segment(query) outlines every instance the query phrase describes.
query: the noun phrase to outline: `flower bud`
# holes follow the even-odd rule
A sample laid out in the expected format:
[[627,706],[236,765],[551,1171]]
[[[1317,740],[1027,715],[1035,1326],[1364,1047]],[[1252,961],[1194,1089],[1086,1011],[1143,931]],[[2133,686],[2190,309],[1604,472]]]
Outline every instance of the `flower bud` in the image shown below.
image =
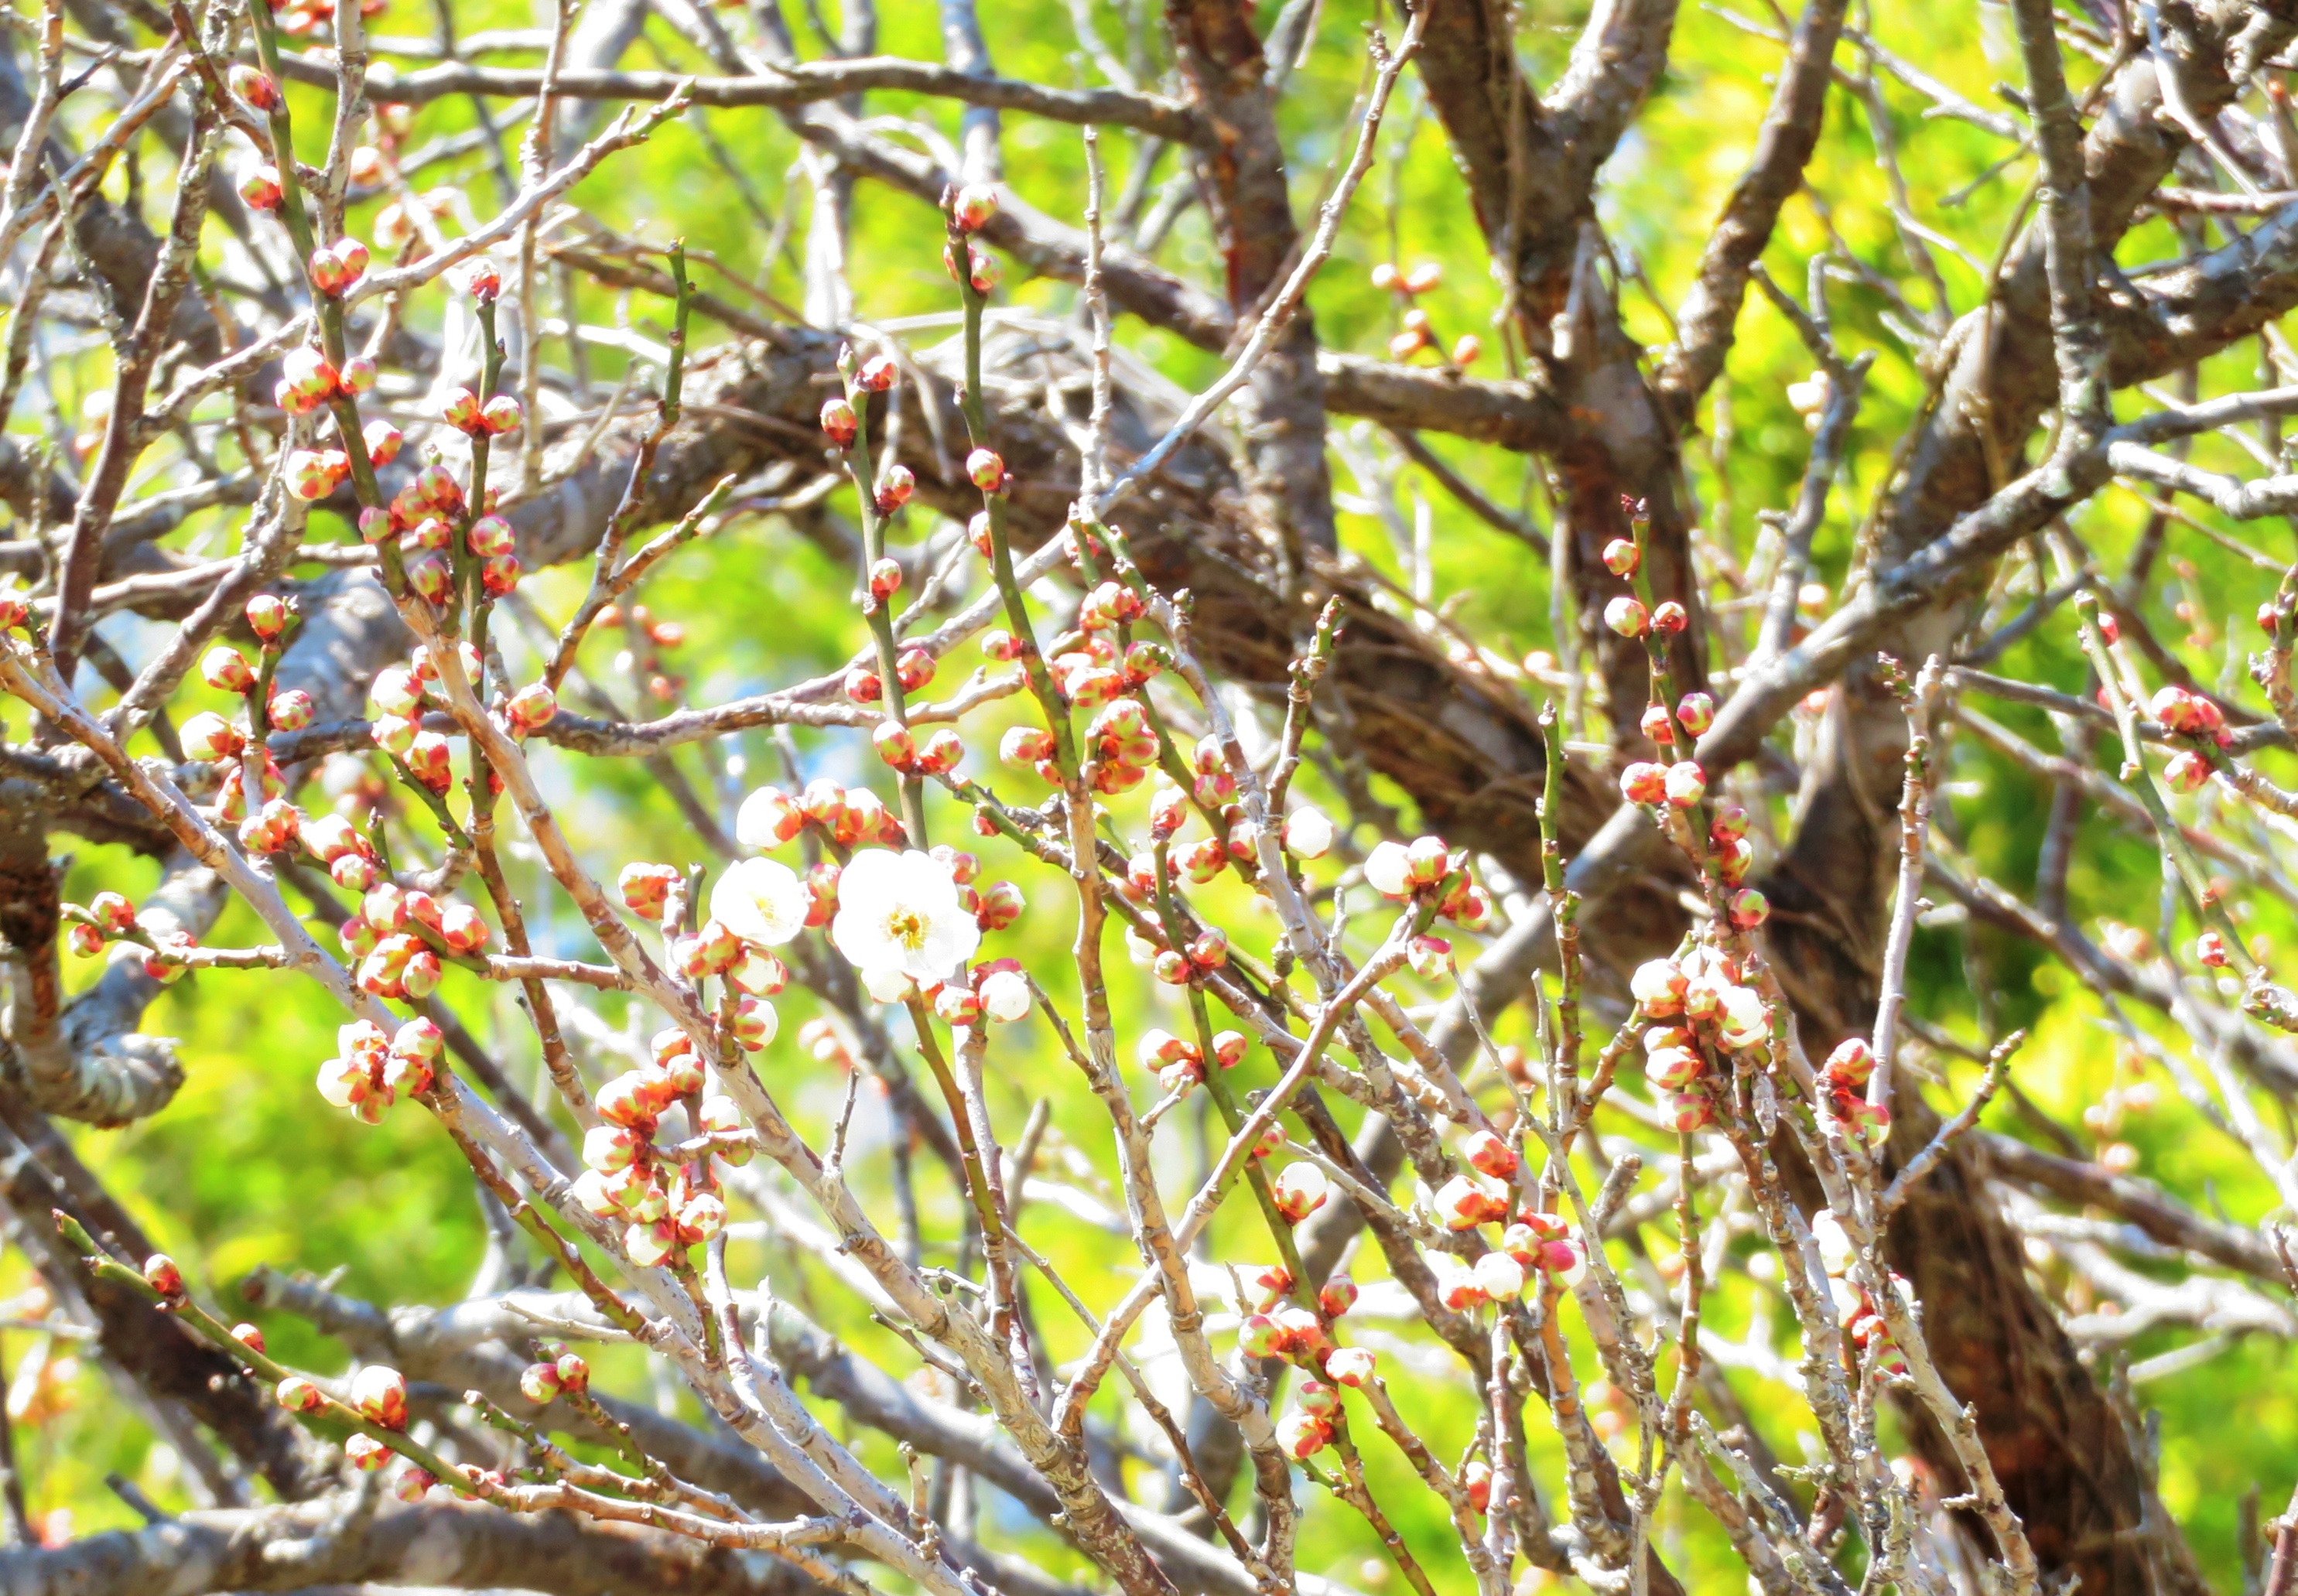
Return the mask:
[[523,411],[520,402],[515,396],[507,393],[494,395],[487,400],[481,409],[481,421],[486,433],[498,437],[517,431],[523,423]]
[[1496,1179],[1506,1180],[1515,1174],[1519,1163],[1518,1156],[1509,1144],[1491,1131],[1481,1129],[1473,1133],[1463,1145],[1463,1154],[1469,1165],[1481,1173]]
[[1641,552],[1631,540],[1616,538],[1608,542],[1602,550],[1601,558],[1606,569],[1616,576],[1625,578],[1633,575],[1640,566]]
[[888,467],[879,482],[874,496],[876,506],[881,515],[891,515],[906,504],[913,495],[915,488],[914,474],[905,466],[897,463]]
[[1706,781],[1703,768],[1694,761],[1681,761],[1670,765],[1666,770],[1664,780],[1665,798],[1670,806],[1682,809],[1690,809],[1699,804],[1706,796]]
[[228,646],[218,645],[208,651],[201,660],[202,677],[209,686],[219,690],[244,694],[255,684],[255,673],[243,656]]
[[277,209],[284,201],[284,193],[277,168],[268,164],[253,167],[241,180],[238,189],[242,200],[252,210],[267,211]]
[[851,445],[858,433],[859,419],[852,406],[845,398],[834,396],[824,401],[820,410],[819,422],[822,430],[833,444],[842,449]]
[[275,1388],[275,1399],[280,1407],[291,1412],[311,1412],[325,1406],[327,1398],[316,1384],[303,1377],[291,1375],[281,1379]]
[[346,1459],[359,1472],[377,1472],[386,1467],[394,1454],[387,1445],[362,1433],[350,1435],[343,1443]]
[[966,476],[976,487],[987,494],[1002,490],[1006,475],[1004,463],[996,452],[986,448],[977,448],[968,455],[965,464]]
[[404,1429],[408,1415],[406,1382],[398,1370],[381,1365],[369,1365],[360,1369],[351,1383],[350,1403],[369,1420],[386,1429]]
[[1645,805],[1656,805],[1665,801],[1668,795],[1668,768],[1652,762],[1633,762],[1624,768],[1619,780],[1623,795],[1630,802]]
[[957,191],[950,204],[950,215],[960,230],[969,234],[978,232],[998,213],[1000,204],[999,196],[994,186],[981,184],[969,184]]
[[2174,793],[2191,794],[2200,790],[2208,782],[2211,773],[2211,764],[2202,754],[2190,749],[2176,755],[2164,768],[2165,782]]
[[236,756],[244,745],[244,739],[240,732],[222,716],[212,712],[203,711],[186,719],[179,730],[179,739],[186,757],[194,760],[217,761]]
[[146,1284],[163,1299],[176,1301],[184,1297],[186,1288],[180,1271],[172,1260],[164,1253],[153,1253],[145,1261],[142,1272]]
[[1276,1426],[1278,1443],[1286,1457],[1303,1461],[1323,1450],[1332,1437],[1332,1426],[1323,1419],[1298,1410],[1286,1413]]
[[1768,917],[1769,910],[1768,900],[1761,891],[1752,888],[1743,888],[1733,892],[1729,900],[1729,914],[1733,925],[1743,930],[1754,929],[1763,924]]
[[1377,1363],[1376,1355],[1371,1349],[1361,1347],[1344,1347],[1335,1350],[1327,1359],[1324,1367],[1327,1377],[1338,1385],[1361,1389],[1375,1378]]
[[1622,594],[1614,598],[1607,605],[1603,616],[1606,625],[1621,636],[1636,637],[1645,634],[1649,623],[1647,614],[1641,601]]
[[281,104],[282,97],[277,82],[267,73],[256,67],[244,63],[235,63],[229,70],[228,84],[232,93],[260,114],[269,114]]
[[315,711],[313,701],[309,694],[299,689],[274,692],[268,706],[268,717],[274,729],[285,732],[301,731],[311,723]]
[[1651,631],[1657,634],[1666,636],[1680,633],[1688,627],[1688,615],[1683,606],[1676,600],[1669,600],[1660,603],[1651,611],[1649,622]]
[[872,733],[872,745],[882,760],[889,766],[898,771],[905,771],[916,764],[917,749],[912,734],[898,722],[887,720],[880,723]]
[[1310,1163],[1294,1163],[1282,1171],[1272,1184],[1272,1194],[1278,1214],[1295,1225],[1325,1204],[1329,1194],[1329,1181],[1322,1170]]

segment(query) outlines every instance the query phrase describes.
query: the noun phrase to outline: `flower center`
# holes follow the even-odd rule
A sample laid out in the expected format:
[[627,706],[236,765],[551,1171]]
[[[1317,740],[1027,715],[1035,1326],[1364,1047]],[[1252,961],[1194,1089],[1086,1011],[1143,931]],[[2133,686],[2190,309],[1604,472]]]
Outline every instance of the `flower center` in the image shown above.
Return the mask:
[[927,918],[913,907],[900,906],[889,913],[884,923],[888,935],[908,950],[915,952],[922,948],[927,936]]

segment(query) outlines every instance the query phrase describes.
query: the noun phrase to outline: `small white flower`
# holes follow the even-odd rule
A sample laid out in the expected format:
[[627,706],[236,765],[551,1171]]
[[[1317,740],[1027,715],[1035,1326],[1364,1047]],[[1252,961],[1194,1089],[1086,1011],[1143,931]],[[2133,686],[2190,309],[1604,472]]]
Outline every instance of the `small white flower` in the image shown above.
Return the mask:
[[1721,992],[1719,1035],[1726,1046],[1739,1052],[1760,1046],[1770,1036],[1769,1022],[1761,996],[1750,988],[1735,985],[1724,986]]
[[735,862],[719,878],[710,892],[709,914],[747,942],[762,947],[789,942],[804,927],[810,905],[810,897],[802,881],[786,866],[772,859],[754,858]]
[[923,983],[945,980],[974,954],[981,938],[977,921],[961,904],[956,884],[944,866],[925,852],[871,849],[856,853],[839,876],[838,911],[831,924],[831,939],[840,954],[863,972],[866,985],[874,971],[892,970]]
[[999,1023],[1011,1023],[1021,1020],[1029,1013],[1032,998],[1027,981],[1020,972],[1010,970],[999,970],[989,974],[981,980],[979,994],[983,1010],[989,1019]]
[[1392,898],[1409,896],[1410,862],[1408,850],[1404,845],[1393,840],[1384,840],[1372,849],[1364,864],[1364,880],[1376,890]]
[[1329,850],[1335,839],[1335,830],[1332,822],[1319,810],[1312,806],[1304,806],[1294,810],[1285,819],[1283,837],[1285,848],[1303,860],[1318,858]]

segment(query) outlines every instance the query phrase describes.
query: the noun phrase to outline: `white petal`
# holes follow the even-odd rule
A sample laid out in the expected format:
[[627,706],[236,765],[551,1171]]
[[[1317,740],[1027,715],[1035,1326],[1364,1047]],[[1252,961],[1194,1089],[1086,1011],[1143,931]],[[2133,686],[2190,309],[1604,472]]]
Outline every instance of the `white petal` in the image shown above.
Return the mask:
[[764,947],[787,943],[803,929],[811,900],[804,883],[791,870],[775,860],[755,858],[736,862],[720,876],[710,895],[709,914],[746,941]]
[[862,985],[874,1001],[886,1004],[901,1003],[913,994],[913,983],[910,973],[898,964],[880,963],[863,966],[858,971]]

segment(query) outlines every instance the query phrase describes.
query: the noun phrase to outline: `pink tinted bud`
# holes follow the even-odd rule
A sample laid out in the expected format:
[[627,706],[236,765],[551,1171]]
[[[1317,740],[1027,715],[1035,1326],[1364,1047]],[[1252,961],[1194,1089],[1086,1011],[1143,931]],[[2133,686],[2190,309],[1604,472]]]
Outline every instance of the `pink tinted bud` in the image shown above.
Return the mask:
[[491,558],[510,552],[515,545],[515,534],[508,522],[498,516],[482,516],[473,523],[465,536],[470,553],[482,558]]
[[387,1445],[364,1434],[355,1434],[344,1439],[343,1449],[345,1457],[358,1471],[368,1473],[377,1472],[386,1467],[394,1454]]
[[1292,1223],[1297,1224],[1325,1203],[1329,1194],[1329,1182],[1323,1170],[1312,1164],[1294,1163],[1282,1171],[1272,1184],[1271,1194],[1279,1214]]
[[2198,790],[2207,783],[2211,774],[2210,761],[2197,752],[2190,750],[2179,753],[2170,760],[2165,769],[2165,781],[2173,791],[2181,794],[2190,794]]
[[1707,790],[1704,772],[1697,762],[1681,761],[1669,766],[1664,779],[1665,794],[1667,803],[1675,807],[1687,809],[1697,806],[1704,798]]
[[914,474],[905,466],[897,463],[889,467],[879,483],[875,495],[876,505],[881,514],[890,515],[906,504],[913,495],[915,488]]
[[1319,1291],[1318,1302],[1320,1310],[1327,1317],[1336,1319],[1344,1316],[1354,1305],[1360,1295],[1359,1289],[1351,1276],[1342,1273],[1332,1276]]
[[418,596],[434,604],[444,603],[453,587],[451,575],[445,562],[433,556],[426,556],[408,565],[406,571],[409,587]]
[[1666,636],[1677,634],[1684,631],[1688,625],[1688,615],[1682,604],[1672,600],[1661,602],[1651,611],[1649,622],[1651,631],[1657,634]]
[[872,733],[872,745],[881,760],[895,770],[906,770],[917,762],[917,750],[914,740],[905,727],[892,720],[880,722]]
[[1656,743],[1672,745],[1675,740],[1674,724],[1665,705],[1652,704],[1647,707],[1640,719],[1640,731],[1644,737]]
[[1706,692],[1695,692],[1683,696],[1676,707],[1676,718],[1686,732],[1694,737],[1703,735],[1714,724],[1715,704],[1713,698]]
[[317,1385],[302,1376],[289,1376],[280,1380],[275,1389],[275,1399],[283,1409],[292,1412],[308,1412],[316,1410],[325,1405],[327,1399]]
[[1332,1426],[1323,1419],[1303,1412],[1294,1411],[1286,1414],[1277,1426],[1277,1443],[1286,1456],[1296,1460],[1305,1460],[1324,1449],[1331,1439]]
[[179,730],[179,739],[187,757],[196,760],[214,761],[233,757],[240,751],[244,740],[238,729],[219,714],[203,711],[188,718]]
[[379,376],[377,363],[371,358],[363,355],[348,358],[341,369],[339,380],[344,390],[355,395],[368,392],[375,386]]
[[481,419],[486,432],[491,434],[500,436],[517,431],[523,425],[523,409],[517,397],[508,394],[497,394],[488,399],[481,409]]
[[1629,802],[1650,805],[1664,802],[1667,796],[1667,768],[1654,762],[1634,762],[1626,766],[1620,779],[1621,790]]
[[269,718],[273,729],[287,732],[301,731],[310,724],[315,712],[315,707],[310,696],[299,689],[274,692],[268,707]]
[[1769,914],[1768,900],[1761,891],[1752,888],[1743,888],[1733,892],[1729,901],[1729,914],[1733,924],[1741,929],[1753,929],[1764,923]]
[[267,164],[255,167],[241,180],[238,191],[243,201],[252,210],[266,211],[276,210],[284,201],[284,193],[276,167]]
[[219,690],[244,694],[255,684],[255,673],[243,656],[230,647],[219,645],[203,656],[201,664],[202,676],[208,685]]
[[450,390],[442,401],[441,415],[446,424],[465,434],[474,434],[481,429],[482,405],[478,396],[467,388],[459,386]]
[[2197,958],[2205,965],[2213,969],[2223,969],[2228,967],[2231,962],[2228,946],[2221,933],[2214,929],[2202,932],[2196,942],[2195,950]]
[[1284,1349],[1285,1336],[1276,1321],[1266,1314],[1255,1313],[1245,1317],[1239,1327],[1239,1348],[1246,1356],[1259,1359],[1279,1355]]
[[351,1387],[351,1405],[368,1419],[381,1426],[393,1430],[404,1428],[408,1418],[406,1382],[399,1371],[383,1365],[368,1365],[355,1376]]
[[965,463],[966,476],[974,485],[985,493],[997,492],[1003,487],[1006,473],[1002,458],[995,451],[986,448],[977,448],[970,453]]
[[950,214],[959,228],[965,233],[977,232],[999,212],[999,196],[994,186],[981,184],[970,184],[958,190],[951,201]]
[[180,1271],[171,1258],[162,1253],[153,1253],[146,1259],[142,1271],[145,1283],[161,1297],[171,1301],[181,1299],[185,1294],[185,1286]]
[[1604,624],[1617,634],[1626,637],[1642,636],[1648,628],[1649,621],[1644,607],[1635,599],[1622,594],[1614,598],[1607,604],[1604,613]]
[[1601,558],[1606,569],[1613,575],[1624,578],[1633,575],[1641,565],[1641,555],[1637,546],[1631,540],[1616,538],[1608,542],[1602,551]]
[[235,63],[230,69],[228,81],[231,91],[257,112],[268,114],[281,104],[280,92],[275,80],[267,73],[256,67],[244,63]]
[[1493,1178],[1505,1180],[1514,1174],[1519,1163],[1518,1156],[1507,1142],[1489,1130],[1478,1130],[1471,1135],[1463,1145],[1463,1154],[1473,1169]]
[[850,446],[858,433],[859,419],[852,406],[845,398],[833,396],[823,402],[818,418],[821,429],[832,443],[842,449]]

